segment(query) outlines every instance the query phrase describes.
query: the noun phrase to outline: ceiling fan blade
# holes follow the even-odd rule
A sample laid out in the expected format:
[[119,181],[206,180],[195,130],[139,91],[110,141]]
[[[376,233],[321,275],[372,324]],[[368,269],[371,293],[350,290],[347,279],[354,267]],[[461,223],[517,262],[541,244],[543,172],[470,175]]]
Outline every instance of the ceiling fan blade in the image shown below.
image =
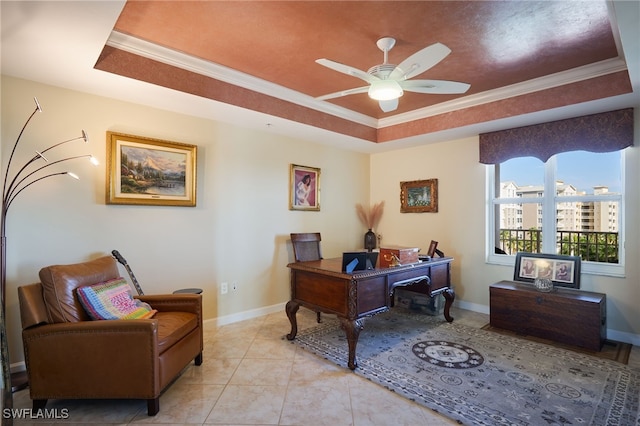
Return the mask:
[[390,79],[401,80],[406,80],[418,75],[434,66],[444,59],[452,51],[448,47],[440,43],[435,43],[415,53],[407,58],[398,65],[396,67],[389,76]]
[[441,80],[410,80],[406,81],[400,81],[399,83],[403,90],[419,93],[434,94],[461,94],[466,92],[470,88],[470,84],[458,82]]
[[353,94],[364,93],[368,92],[369,88],[369,86],[366,86],[362,87],[340,91],[318,97],[315,99],[322,100],[326,100]]
[[390,112],[396,110],[398,106],[399,102],[398,103],[398,98],[390,100],[380,101],[379,100],[379,105],[382,111],[385,112]]
[[379,80],[379,78],[367,73],[367,72],[357,69],[353,67],[323,58],[324,59],[318,59],[314,62],[339,72],[359,78],[369,83]]

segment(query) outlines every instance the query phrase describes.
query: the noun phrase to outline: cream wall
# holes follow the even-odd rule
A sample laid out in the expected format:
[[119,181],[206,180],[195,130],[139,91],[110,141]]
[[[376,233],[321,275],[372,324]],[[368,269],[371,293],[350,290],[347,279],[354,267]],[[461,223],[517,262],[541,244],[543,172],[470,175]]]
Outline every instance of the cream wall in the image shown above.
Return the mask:
[[[7,228],[8,248],[8,325],[13,365],[22,359],[16,287],[38,281],[38,270],[45,265],[80,262],[119,250],[131,266],[145,293],[164,293],[187,287],[203,287],[205,318],[224,323],[282,309],[289,296],[288,270],[286,266],[292,259],[288,233],[320,231],[323,238],[323,251],[326,257],[337,256],[345,249],[352,250],[361,247],[365,230],[356,219],[355,203],[369,203],[369,156],[264,132],[249,130],[210,120],[201,119],[2,76],[2,154],[3,170],[16,137],[25,121],[34,108],[33,97],[37,97],[44,111],[33,118],[23,136],[14,164],[21,165],[37,150],[79,135],[84,128],[91,138],[88,146],[79,141],[60,146],[60,157],[50,150],[50,159],[92,152],[102,164],[95,168],[83,160],[75,160],[56,170],[70,170],[82,177],[78,182],[63,175],[42,181],[26,190],[10,209]],[[106,134],[107,130],[198,145],[197,208],[105,205]],[[289,167],[291,163],[321,168],[321,212],[288,211]],[[220,282],[238,283],[238,289],[222,296],[219,291]]]
[[[426,250],[431,239],[439,241],[439,248],[455,259],[452,264],[452,278],[456,294],[456,303],[465,308],[488,313],[489,287],[492,283],[513,277],[513,267],[485,264],[485,166],[478,162],[478,137],[467,138],[372,155],[371,160],[371,202],[386,201],[385,213],[377,231],[383,235],[383,243],[420,247]],[[640,126],[636,126],[635,146],[626,150],[627,187],[626,222],[626,278],[616,278],[583,274],[581,284],[583,290],[607,293],[608,338],[640,344],[640,317],[637,312],[640,305],[640,229],[636,219],[640,214],[640,151],[638,134]],[[438,178],[439,202],[439,213],[400,213],[399,182]],[[639,113],[636,109],[636,124]]]
[[[477,137],[372,155],[371,162],[371,202],[385,200],[385,212],[377,232],[383,235],[382,244],[421,247],[425,253],[430,241],[435,240],[439,242],[438,248],[456,260],[452,265],[452,281],[455,286],[457,300],[464,300],[481,305],[488,305],[488,298],[483,298],[483,290],[475,286],[464,285],[469,273],[482,265],[484,249],[484,167],[477,162]],[[400,213],[400,182],[438,178],[438,213]]]

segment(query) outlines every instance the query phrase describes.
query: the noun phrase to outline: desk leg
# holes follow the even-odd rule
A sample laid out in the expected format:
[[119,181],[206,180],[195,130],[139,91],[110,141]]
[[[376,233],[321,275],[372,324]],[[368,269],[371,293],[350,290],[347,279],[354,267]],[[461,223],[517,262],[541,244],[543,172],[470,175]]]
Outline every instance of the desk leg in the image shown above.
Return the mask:
[[343,329],[346,333],[348,344],[349,353],[348,358],[348,366],[352,371],[357,367],[356,356],[356,348],[360,332],[363,328],[364,321],[363,319],[349,320],[343,317],[339,317],[340,322]]
[[297,334],[297,321],[296,314],[301,304],[292,300],[286,303],[286,313],[288,317],[291,324],[291,332],[286,336],[288,340],[294,340]]
[[454,319],[450,314],[450,309],[453,303],[455,298],[455,294],[453,289],[451,288],[447,288],[443,293],[444,298],[445,296],[445,301],[444,314],[445,318],[448,322],[452,322]]

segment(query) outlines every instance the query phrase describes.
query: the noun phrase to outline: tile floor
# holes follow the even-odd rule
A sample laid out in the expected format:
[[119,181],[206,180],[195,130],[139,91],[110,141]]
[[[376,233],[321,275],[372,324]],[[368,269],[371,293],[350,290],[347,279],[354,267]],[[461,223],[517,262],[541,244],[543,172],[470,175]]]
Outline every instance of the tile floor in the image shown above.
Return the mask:
[[[142,401],[64,400],[49,401],[47,409],[68,410],[68,418],[63,420],[15,420],[16,425],[70,424],[113,425],[143,424],[148,425],[350,425],[422,425],[437,426],[458,424],[356,375],[347,368],[334,365],[302,350],[283,337],[291,329],[286,316],[283,312],[216,328],[205,324],[204,345],[204,361],[201,367],[189,366],[175,383],[160,398],[160,413],[153,417],[146,416],[146,403]],[[488,322],[488,315],[460,309],[451,308],[455,320],[470,326],[480,327]],[[315,325],[315,313],[301,307],[298,313],[298,330]],[[31,403],[27,390],[14,394],[14,408],[31,408]],[[640,368],[640,347],[634,346],[629,364]]]

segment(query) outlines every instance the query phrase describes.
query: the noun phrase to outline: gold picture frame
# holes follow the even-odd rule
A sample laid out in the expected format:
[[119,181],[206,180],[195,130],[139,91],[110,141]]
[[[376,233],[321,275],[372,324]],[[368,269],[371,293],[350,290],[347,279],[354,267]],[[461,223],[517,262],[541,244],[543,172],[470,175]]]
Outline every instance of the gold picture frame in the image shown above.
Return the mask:
[[197,146],[193,145],[112,132],[107,132],[107,175],[106,204],[177,206],[196,207],[196,182]]
[[429,179],[427,180],[421,180],[402,182],[400,183],[401,189],[400,195],[401,203],[401,213],[411,213],[434,212],[438,212],[438,179]]
[[289,194],[289,210],[314,211],[320,211],[320,177],[321,169],[319,168],[290,164],[290,171]]

